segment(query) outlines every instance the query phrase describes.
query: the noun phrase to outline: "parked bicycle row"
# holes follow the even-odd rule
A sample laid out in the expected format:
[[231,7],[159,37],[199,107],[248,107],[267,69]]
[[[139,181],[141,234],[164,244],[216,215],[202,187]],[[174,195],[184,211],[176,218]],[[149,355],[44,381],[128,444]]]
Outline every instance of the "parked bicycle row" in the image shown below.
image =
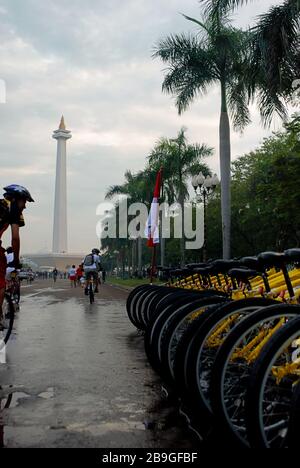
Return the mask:
[[201,437],[223,443],[255,448],[261,447],[268,448],[293,447],[296,442],[296,431],[299,426],[300,382],[300,249],[290,249],[283,253],[265,252],[257,256],[228,261],[218,260],[205,264],[190,264],[180,270],[164,269],[170,279],[165,286],[148,285],[140,286],[131,292],[127,301],[127,311],[129,318],[135,327],[144,331],[145,349],[150,364],[168,386],[176,392],[181,412],[186,415],[190,425]]

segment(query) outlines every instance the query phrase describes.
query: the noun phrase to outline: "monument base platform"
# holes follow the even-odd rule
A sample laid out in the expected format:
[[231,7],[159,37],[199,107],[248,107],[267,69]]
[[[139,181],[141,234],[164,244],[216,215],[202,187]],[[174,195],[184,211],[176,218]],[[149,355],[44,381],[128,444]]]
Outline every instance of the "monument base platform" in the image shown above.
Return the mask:
[[26,262],[26,259],[31,261],[36,264],[39,270],[46,269],[44,270],[54,269],[55,267],[60,271],[64,271],[69,269],[73,265],[77,266],[82,263],[85,256],[85,254],[75,253],[77,254],[49,253],[43,254],[27,254],[22,256],[24,262]]

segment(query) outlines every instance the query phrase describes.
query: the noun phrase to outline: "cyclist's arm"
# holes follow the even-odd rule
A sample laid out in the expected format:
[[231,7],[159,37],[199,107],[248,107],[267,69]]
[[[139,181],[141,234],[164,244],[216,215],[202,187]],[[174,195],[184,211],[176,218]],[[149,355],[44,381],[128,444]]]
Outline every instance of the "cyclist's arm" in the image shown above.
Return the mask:
[[12,247],[14,254],[14,259],[15,267],[18,267],[19,263],[20,243],[20,239],[19,230],[20,228],[18,224],[13,224],[11,225],[12,243]]

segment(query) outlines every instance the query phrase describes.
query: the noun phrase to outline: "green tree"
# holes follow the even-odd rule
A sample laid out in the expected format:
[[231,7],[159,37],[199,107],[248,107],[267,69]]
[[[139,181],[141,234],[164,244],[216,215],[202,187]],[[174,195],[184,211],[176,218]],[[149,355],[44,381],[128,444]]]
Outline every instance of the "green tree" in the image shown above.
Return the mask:
[[160,139],[148,158],[149,167],[154,171],[159,167],[163,167],[164,193],[165,198],[170,204],[177,200],[180,205],[182,213],[182,235],[180,243],[181,263],[183,266],[185,262],[184,214],[184,202],[189,198],[188,183],[190,177],[198,174],[202,171],[206,175],[212,175],[207,165],[203,162],[203,158],[213,155],[213,150],[204,144],[189,144],[186,135],[186,129],[182,128],[179,132],[176,138],[171,139],[165,138]]
[[[293,83],[295,79],[300,78],[299,22],[300,18],[300,0],[284,0],[281,5],[273,6],[265,13],[259,17],[251,32],[248,45],[250,53],[248,66],[244,73],[250,85],[251,95],[257,99],[263,122],[269,124],[275,111],[281,116],[286,118],[286,109],[285,104],[291,100],[294,92]],[[226,15],[240,6],[250,2],[250,0],[200,0],[200,4],[204,4],[206,15],[212,18],[217,18],[221,15]]]
[[195,100],[197,96],[205,94],[210,87],[218,83],[221,91],[221,109],[219,133],[219,143],[221,178],[222,230],[223,238],[223,258],[230,258],[230,207],[231,203],[230,188],[230,168],[231,160],[230,127],[228,111],[230,111],[234,127],[241,130],[250,122],[248,107],[248,91],[247,84],[244,79],[244,72],[249,56],[249,50],[247,46],[249,42],[249,34],[231,26],[226,15],[207,15],[202,22],[184,15],[186,19],[197,24],[200,32],[196,35],[172,35],[162,40],[157,44],[154,55],[169,65],[162,86],[163,91],[176,96],[176,105],[180,114]]
[[[300,202],[300,190],[299,186],[300,168],[300,115],[294,115],[290,122],[284,124],[284,131],[277,132],[265,140],[259,148],[237,159],[232,165],[232,251],[234,256],[253,255],[266,250],[274,250],[281,251],[287,248],[300,246],[300,224],[297,213]],[[220,206],[218,196],[208,204],[208,252],[211,257],[219,257],[219,242],[221,235],[221,227],[219,223]]]
[[[154,174],[149,170],[144,171],[140,171],[136,174],[134,174],[130,171],[126,171],[124,184],[111,186],[106,193],[106,199],[111,199],[118,195],[126,195],[132,203],[137,202],[147,203],[149,206],[150,200],[150,189],[151,183],[154,179]],[[142,274],[142,266],[143,244],[143,225],[140,228],[141,235],[136,239],[132,239],[132,251],[131,258],[135,258],[134,253],[135,245],[137,242],[138,250],[138,256],[137,269],[140,277]],[[135,265],[132,266],[134,270]]]

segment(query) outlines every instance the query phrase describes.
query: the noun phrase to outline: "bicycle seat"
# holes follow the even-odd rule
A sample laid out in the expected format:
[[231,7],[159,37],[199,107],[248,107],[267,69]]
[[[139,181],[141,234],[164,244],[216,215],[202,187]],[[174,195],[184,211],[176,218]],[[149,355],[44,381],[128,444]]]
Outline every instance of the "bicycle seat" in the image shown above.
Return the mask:
[[170,274],[175,274],[177,276],[183,276],[187,275],[191,273],[191,270],[184,268],[181,269],[171,270]]
[[219,273],[227,273],[229,270],[240,266],[240,262],[235,260],[228,260],[218,259],[214,261],[208,266],[212,268],[212,272]]
[[286,250],[285,249],[285,254],[288,258],[291,261],[296,262],[300,262],[300,248],[294,248]]
[[181,271],[183,270],[178,269],[174,269],[169,272],[173,275],[177,275],[181,274]]
[[251,269],[261,271],[262,267],[262,265],[258,258],[254,256],[247,256],[249,257],[244,257],[240,259],[241,264]]
[[189,269],[194,270],[196,268],[202,268],[207,266],[207,264],[205,263],[189,263],[191,264],[187,264],[186,267]]
[[197,273],[203,275],[207,275],[211,273],[212,271],[211,272],[211,267],[209,266],[210,267],[196,268],[193,270],[193,273]]
[[260,253],[257,257],[263,266],[268,267],[279,267],[283,265],[287,260],[287,256],[283,253],[271,252],[262,252],[264,253]]
[[260,273],[253,269],[249,269],[235,268],[236,269],[231,269],[229,272],[230,277],[233,277],[237,279],[238,280],[244,281],[247,280],[252,277],[258,276],[261,274]]

